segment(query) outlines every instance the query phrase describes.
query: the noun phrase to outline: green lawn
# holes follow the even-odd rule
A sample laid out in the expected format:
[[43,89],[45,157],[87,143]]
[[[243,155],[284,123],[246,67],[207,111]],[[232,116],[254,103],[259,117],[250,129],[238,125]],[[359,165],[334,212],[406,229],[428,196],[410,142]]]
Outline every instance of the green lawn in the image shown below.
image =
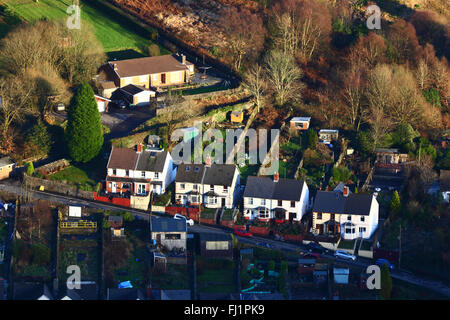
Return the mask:
[[91,191],[95,190],[95,185],[96,187],[97,182],[91,179],[85,171],[72,165],[56,173],[49,176],[49,180],[64,181],[73,184],[77,185],[83,190]]
[[[103,46],[106,52],[117,51],[128,49],[132,49],[146,55],[148,47],[151,43],[150,39],[155,31],[149,28],[144,28],[140,26],[133,21],[121,15],[119,11],[104,4],[97,0],[84,0],[80,1],[81,9],[81,24],[86,23],[92,26],[98,39]],[[30,22],[45,18],[50,19],[64,19],[70,17],[67,12],[68,7],[72,4],[72,0],[41,0],[37,3],[32,0],[3,0],[9,9],[24,20]],[[168,53],[162,47],[161,54]],[[123,56],[118,58],[124,58]]]
[[236,291],[236,287],[234,277],[234,262],[226,259],[214,259],[197,256],[197,281],[198,291],[204,293],[232,293]]
[[350,249],[350,250],[354,248],[354,244],[355,240],[341,240],[338,246],[339,249]]

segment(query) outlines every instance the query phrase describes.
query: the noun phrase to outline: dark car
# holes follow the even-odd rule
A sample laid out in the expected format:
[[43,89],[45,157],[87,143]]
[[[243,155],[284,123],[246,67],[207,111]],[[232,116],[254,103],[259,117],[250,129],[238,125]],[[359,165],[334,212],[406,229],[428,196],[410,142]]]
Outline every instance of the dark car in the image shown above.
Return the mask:
[[306,249],[310,252],[319,253],[319,254],[323,254],[328,251],[325,248],[318,244],[314,242],[311,242],[306,245]]
[[124,100],[115,100],[111,102],[112,106],[122,109],[124,109],[128,107],[130,105]]
[[384,264],[386,264],[391,271],[394,269],[394,265],[391,263],[386,259],[381,258],[376,260],[376,264],[381,267]]

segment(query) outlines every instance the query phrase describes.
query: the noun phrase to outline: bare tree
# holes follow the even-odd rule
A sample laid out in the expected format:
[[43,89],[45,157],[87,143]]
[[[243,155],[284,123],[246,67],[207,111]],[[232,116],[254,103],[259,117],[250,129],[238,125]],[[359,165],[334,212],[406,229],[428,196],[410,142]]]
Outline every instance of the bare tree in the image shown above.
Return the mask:
[[309,1],[299,0],[283,0],[276,4],[272,12],[275,30],[273,40],[278,49],[282,50],[285,54],[289,54],[294,56],[299,55],[301,59],[310,60],[317,50],[325,43],[329,42],[329,37],[331,30],[331,17],[326,7],[319,3],[313,0]]
[[375,106],[371,106],[369,113],[368,121],[371,127],[371,131],[374,143],[372,144],[375,149],[379,143],[386,134],[390,132],[392,128],[392,124],[389,118],[387,118],[385,113],[382,107]]
[[362,70],[355,68],[351,68],[342,75],[342,83],[343,87],[341,93],[342,96],[348,107],[348,112],[351,125],[358,131],[361,123],[365,118],[367,111],[363,104],[364,90]]
[[251,13],[248,9],[243,9],[239,10],[235,7],[230,7],[223,10],[221,16],[220,23],[227,42],[227,50],[232,54],[234,68],[238,71],[241,67],[241,65],[244,58],[251,55],[256,56],[263,47],[264,38],[266,33],[263,25],[261,17],[256,14]]
[[301,97],[300,91],[302,87],[300,80],[303,75],[302,69],[298,68],[292,56],[285,54],[280,50],[271,50],[265,60],[265,68],[267,75],[268,81],[271,85],[272,89],[274,90],[276,102],[280,105],[284,105],[287,101],[300,99]]
[[32,86],[24,85],[24,79],[20,76],[10,76],[0,79],[0,95],[1,99],[0,112],[0,126],[1,124],[0,132],[2,141],[6,144],[11,144],[11,138],[9,135],[10,127],[15,121],[19,121],[23,119],[28,110],[32,100],[32,94],[33,90]]
[[257,113],[263,105],[267,86],[266,82],[263,76],[264,72],[263,68],[258,64],[254,64],[250,69],[245,76],[244,82],[244,86],[252,95],[255,103],[257,107]]
[[418,63],[416,71],[416,78],[420,89],[423,90],[427,88],[429,84],[429,78],[431,73],[429,69],[428,65],[424,59],[421,59]]

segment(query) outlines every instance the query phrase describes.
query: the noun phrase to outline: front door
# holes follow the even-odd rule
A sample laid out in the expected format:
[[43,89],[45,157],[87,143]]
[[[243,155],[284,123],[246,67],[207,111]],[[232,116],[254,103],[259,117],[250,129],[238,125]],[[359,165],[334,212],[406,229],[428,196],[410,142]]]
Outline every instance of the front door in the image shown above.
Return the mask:
[[292,222],[296,216],[296,213],[294,212],[290,212],[289,215],[289,221]]
[[221,203],[222,207],[225,207],[225,198],[221,198]]
[[161,83],[164,84],[166,83],[166,75],[167,74],[163,73],[161,75]]
[[116,193],[117,191],[117,187],[116,182],[112,182],[112,193]]
[[161,234],[157,234],[156,237],[156,242],[157,244],[161,244]]

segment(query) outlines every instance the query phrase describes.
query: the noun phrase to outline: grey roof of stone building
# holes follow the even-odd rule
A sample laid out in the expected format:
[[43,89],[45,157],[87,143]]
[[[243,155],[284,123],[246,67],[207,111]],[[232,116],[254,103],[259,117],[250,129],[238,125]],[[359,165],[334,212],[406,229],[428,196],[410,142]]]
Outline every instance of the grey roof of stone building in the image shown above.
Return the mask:
[[247,182],[244,193],[244,197],[260,198],[265,199],[283,200],[292,201],[299,201],[303,190],[304,180],[286,179],[280,178],[278,182],[274,182],[271,178],[265,177],[258,177],[250,176],[247,178]]
[[330,213],[340,214],[359,215],[369,215],[371,207],[372,201],[373,196],[364,194],[355,194],[351,193],[345,198],[341,192],[329,191],[318,191],[316,195],[313,207],[313,212]]
[[167,151],[163,151],[159,152],[150,150],[144,150],[139,156],[137,162],[136,170],[142,171],[159,172],[163,172],[164,167],[168,153]]
[[186,221],[181,219],[165,218],[152,216],[151,223],[151,231],[154,232],[187,232],[187,226]]

